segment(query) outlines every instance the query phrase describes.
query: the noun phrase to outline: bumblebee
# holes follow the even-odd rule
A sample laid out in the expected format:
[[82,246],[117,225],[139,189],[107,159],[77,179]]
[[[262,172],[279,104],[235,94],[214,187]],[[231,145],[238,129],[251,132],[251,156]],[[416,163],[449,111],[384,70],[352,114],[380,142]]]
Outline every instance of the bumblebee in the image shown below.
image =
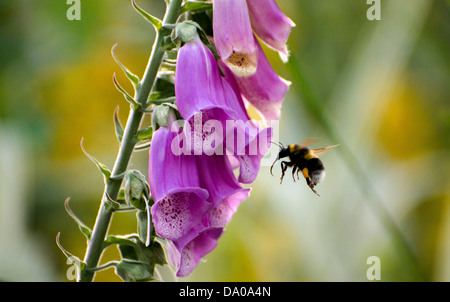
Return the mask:
[[[305,143],[301,144],[292,144],[286,147],[281,144],[277,145],[281,148],[276,159],[270,169],[270,173],[272,174],[273,167],[277,161],[288,156],[290,161],[281,161],[281,166],[282,174],[280,180],[280,185],[282,182],[288,167],[292,167],[292,176],[295,182],[295,176],[300,180],[299,173],[301,172],[306,181],[307,184],[316,195],[321,196],[315,191],[314,187],[324,179],[325,175],[325,169],[321,160],[319,159],[318,154],[322,153],[339,145],[337,145],[316,149],[310,149],[306,146],[310,145]],[[309,141],[311,145],[313,141]]]

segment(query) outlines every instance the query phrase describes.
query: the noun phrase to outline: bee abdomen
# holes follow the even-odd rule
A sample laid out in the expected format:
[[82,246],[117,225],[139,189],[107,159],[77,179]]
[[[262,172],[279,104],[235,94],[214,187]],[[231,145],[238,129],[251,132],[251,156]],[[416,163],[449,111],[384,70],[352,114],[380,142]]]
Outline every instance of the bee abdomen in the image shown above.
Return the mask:
[[321,182],[325,177],[325,169],[320,159],[318,158],[312,158],[306,162],[306,168],[307,166],[309,172],[309,176],[314,184],[315,185]]
[[314,184],[315,185],[319,184],[325,177],[325,174],[326,176],[325,170],[316,170],[318,171],[313,171],[310,175],[311,180]]

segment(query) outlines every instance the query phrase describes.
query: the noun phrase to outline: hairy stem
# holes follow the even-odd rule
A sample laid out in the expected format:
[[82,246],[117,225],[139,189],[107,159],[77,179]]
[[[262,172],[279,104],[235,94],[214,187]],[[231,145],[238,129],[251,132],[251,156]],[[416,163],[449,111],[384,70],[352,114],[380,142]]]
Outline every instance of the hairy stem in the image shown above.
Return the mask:
[[79,279],[80,282],[89,282],[94,279],[95,271],[93,270],[97,265],[103,250],[103,243],[109,227],[114,209],[108,204],[108,197],[114,200],[117,198],[122,182],[122,177],[117,177],[117,175],[122,175],[126,171],[137,142],[136,137],[140,127],[144,114],[140,109],[144,108],[153,86],[164,55],[164,49],[162,48],[163,40],[166,35],[170,34],[170,30],[166,29],[164,25],[176,23],[179,13],[182,0],[172,0],[167,8],[163,21],[163,26],[157,33],[148,64],[141,82],[137,90],[135,97],[136,102],[141,105],[141,108],[136,108],[130,105],[130,111],[123,135],[122,141],[112,172],[111,178],[107,181],[99,210],[88,246],[86,252],[84,260],[86,266],[84,270],[80,272]]

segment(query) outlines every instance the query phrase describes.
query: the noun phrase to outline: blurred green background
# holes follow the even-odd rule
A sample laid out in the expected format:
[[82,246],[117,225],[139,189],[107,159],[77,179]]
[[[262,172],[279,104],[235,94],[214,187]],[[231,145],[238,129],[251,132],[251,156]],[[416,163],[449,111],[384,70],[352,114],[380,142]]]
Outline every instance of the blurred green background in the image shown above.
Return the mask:
[[[381,262],[381,281],[450,281],[450,181],[449,177],[450,77],[450,6],[447,0],[381,0],[381,21],[368,21],[366,1],[344,0],[277,0],[278,5],[296,24],[288,41],[292,60],[284,65],[275,52],[266,49],[266,53],[278,73],[292,83],[283,105],[278,138],[284,144],[297,143],[307,137],[323,138],[314,147],[341,144],[339,148],[322,155],[328,177],[317,188],[320,198],[313,194],[303,181],[294,182],[289,176],[279,185],[280,167],[275,168],[274,178],[264,166],[252,187],[251,197],[242,203],[215,249],[184,281],[367,281],[367,257],[378,256]],[[107,0],[81,1],[81,21],[69,21],[66,17],[67,1],[43,0],[9,0],[0,2],[0,251],[0,281],[67,281],[68,264],[55,242],[56,234],[61,231],[61,243],[68,250],[83,259],[86,241],[64,209],[64,200],[70,196],[72,210],[89,226],[93,225],[103,188],[102,176],[79,148],[82,137],[87,151],[111,168],[118,149],[113,126],[113,111],[118,106],[124,123],[129,106],[111,83],[114,72],[124,87],[132,89],[110,55],[111,46],[118,43],[115,53],[122,62],[139,76],[143,74],[154,37],[153,29],[133,9],[129,1]],[[109,233],[120,234],[136,232],[134,213],[117,213],[114,217]],[[164,12],[164,0],[139,0],[137,4],[161,18]],[[133,157],[132,168],[147,172],[147,152],[139,152]],[[120,281],[111,268],[98,274],[95,281]],[[103,263],[119,256],[114,246],[104,253]],[[414,258],[404,248],[406,242]]]

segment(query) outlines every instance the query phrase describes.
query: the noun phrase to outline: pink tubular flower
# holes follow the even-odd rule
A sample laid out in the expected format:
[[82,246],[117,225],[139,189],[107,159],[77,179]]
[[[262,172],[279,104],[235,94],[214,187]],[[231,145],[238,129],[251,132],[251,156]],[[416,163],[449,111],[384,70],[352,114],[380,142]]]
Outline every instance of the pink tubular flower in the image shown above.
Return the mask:
[[187,155],[174,155],[171,149],[172,142],[178,133],[171,131],[174,122],[174,116],[171,116],[167,127],[160,127],[154,134],[150,151],[149,170],[149,183],[153,198],[155,202],[151,210],[155,230],[158,235],[169,240],[173,243],[172,253],[178,266],[177,276],[186,276],[193,270],[202,257],[214,249],[226,223],[230,220],[240,202],[248,197],[250,189],[244,189],[238,183],[234,175],[230,164],[225,156]]
[[274,0],[214,0],[213,9],[213,22],[214,40],[218,51],[222,59],[235,74],[241,77],[245,77],[250,76],[256,72],[258,62],[257,43],[253,38],[252,31],[264,42],[270,47],[279,52],[280,56],[285,63],[287,61],[288,53],[286,45],[291,29],[295,24],[286,16],[281,11]]
[[201,224],[188,235],[181,240],[173,242],[173,245],[169,251],[174,259],[179,269],[176,276],[185,276],[191,273],[192,271],[202,258],[202,256],[212,251],[216,246],[218,240],[223,233],[225,225],[230,221],[232,216],[236,211],[241,201],[247,198],[249,193],[248,189],[237,193],[227,198],[205,216]]
[[287,91],[291,83],[280,77],[276,73],[272,68],[261,47],[255,38],[258,51],[258,67],[256,73],[250,77],[242,78],[235,78],[243,97],[255,107],[263,116],[267,120],[277,120],[279,119],[282,102]]
[[[216,246],[218,240],[223,233],[224,228],[238,208],[239,204],[249,196],[250,189],[244,189],[238,185],[233,173],[230,165],[226,157],[217,155],[207,156],[191,156],[197,158],[197,162],[199,166],[199,170],[205,171],[209,171],[209,175],[205,175],[202,177],[207,183],[204,184],[210,192],[215,192],[217,198],[211,198],[216,201],[212,203],[214,206],[192,230],[185,236],[177,240],[173,241],[173,249],[170,251],[176,259],[179,267],[177,274],[180,277],[190,274],[199,262],[203,256],[212,251]],[[224,183],[228,183],[224,186],[229,188],[236,187],[230,195],[231,189],[225,195],[223,187]]]
[[[281,12],[274,0],[214,0],[213,9],[213,21],[214,41],[222,60],[235,76],[242,96],[258,110],[266,120],[278,120],[280,113],[281,105],[290,83],[277,75],[268,61],[258,41],[254,35],[249,33],[254,33],[271,48],[278,51],[283,61],[287,60],[288,53],[286,44],[291,28],[296,25]],[[249,58],[252,57],[251,65]]]
[[[177,156],[172,153],[171,148],[171,144],[176,135],[176,133],[170,131],[170,127],[160,127],[154,134],[152,140],[152,146],[150,149],[149,172],[149,184],[152,195],[155,202],[151,210],[156,232],[162,237],[172,240],[176,240],[181,238],[187,234],[190,230],[200,222],[202,218],[212,206],[208,200],[209,196],[209,192],[200,186],[200,181],[196,163],[194,157],[182,155]],[[172,125],[174,118],[169,121],[169,125]]]
[[256,35],[262,39],[268,46],[278,51],[283,61],[286,62],[288,53],[286,45],[291,29],[296,24],[283,13],[279,8],[274,0],[247,0],[248,10],[249,11],[252,28]]
[[213,9],[213,21],[214,41],[217,49],[222,59],[234,73],[243,77],[253,75],[256,71],[257,57],[256,46],[254,42],[252,29],[246,0],[214,0]]
[[[193,147],[194,154],[201,154],[205,152],[209,154],[225,154],[233,156],[239,160],[240,168],[239,181],[243,183],[250,183],[254,181],[259,170],[261,159],[269,148],[272,133],[270,128],[261,130],[258,124],[251,120],[247,113],[237,84],[232,74],[225,65],[221,67],[225,77],[221,76],[219,68],[213,54],[197,37],[183,46],[179,51],[175,81],[175,91],[177,102],[177,106],[182,117],[191,125],[186,136]],[[208,127],[212,121],[216,122],[212,127]]]

